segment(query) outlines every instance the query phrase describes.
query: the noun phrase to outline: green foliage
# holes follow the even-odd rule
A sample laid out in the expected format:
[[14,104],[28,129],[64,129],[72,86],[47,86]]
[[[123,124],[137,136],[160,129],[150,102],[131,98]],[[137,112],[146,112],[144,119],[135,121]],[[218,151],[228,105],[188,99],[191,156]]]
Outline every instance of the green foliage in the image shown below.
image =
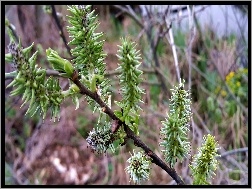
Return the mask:
[[186,47],[186,40],[185,42],[186,37],[184,33],[179,29],[178,31],[177,29],[175,33],[174,31],[174,43],[175,43],[177,47],[182,48]]
[[239,170],[234,170],[230,172],[229,173],[229,177],[234,180],[240,180],[241,178],[241,171]]
[[157,104],[159,99],[157,94],[160,94],[161,92],[161,90],[160,86],[155,85],[151,85],[153,86],[150,86],[150,95],[152,100],[151,101],[152,104],[153,102],[152,106],[158,105]]
[[245,69],[241,68],[235,72],[231,71],[226,77],[226,81],[228,86],[229,86],[231,90],[234,94],[235,96],[239,97],[240,101],[246,105],[248,101],[248,84],[247,80],[248,76],[248,69],[244,68]]
[[215,140],[215,137],[208,134],[209,135],[203,137],[203,141],[202,146],[198,149],[198,153],[193,157],[193,161],[190,167],[192,171],[193,179],[193,184],[196,185],[205,185],[210,184],[208,180],[214,175],[218,165],[218,162],[216,158],[218,157],[217,152],[218,148],[218,144]]
[[207,69],[207,56],[205,52],[203,51],[201,51],[199,56],[198,59],[198,67],[200,70],[201,71],[204,73],[206,73]]
[[91,124],[87,118],[82,116],[78,116],[77,119],[77,128],[76,128],[79,133],[80,133],[82,137],[86,138],[88,135],[88,129],[87,127],[89,123]]
[[181,160],[188,155],[190,148],[190,144],[188,141],[188,136],[189,126],[188,124],[191,117],[191,110],[190,106],[191,102],[189,98],[189,92],[184,90],[184,83],[180,83],[178,87],[176,85],[174,90],[172,88],[172,96],[170,102],[170,113],[168,114],[168,118],[164,121],[162,121],[163,126],[160,133],[164,136],[163,141],[159,144],[165,149],[161,151],[164,153],[165,160],[173,167],[177,161],[177,159]]
[[111,22],[111,27],[112,27],[110,31],[107,34],[108,37],[113,40],[117,40],[120,36],[122,36],[123,31],[123,27],[119,20],[119,19],[112,15],[111,14],[110,24]]

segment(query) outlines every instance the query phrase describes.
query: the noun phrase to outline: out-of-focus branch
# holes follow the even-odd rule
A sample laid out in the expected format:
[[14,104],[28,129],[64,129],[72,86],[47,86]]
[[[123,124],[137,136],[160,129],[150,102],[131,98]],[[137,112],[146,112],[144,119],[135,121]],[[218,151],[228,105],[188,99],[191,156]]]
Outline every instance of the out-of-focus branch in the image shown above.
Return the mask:
[[[181,76],[180,78],[180,72],[178,62],[176,47],[174,41],[174,39],[172,29],[170,26],[167,25],[167,27],[170,27],[168,34],[169,33],[167,36],[166,34],[166,37],[172,48],[173,56],[174,58],[174,62],[176,70],[178,81],[179,83],[180,81]],[[169,35],[169,38],[168,36]]]
[[71,53],[70,50],[71,50],[67,43],[66,37],[65,37],[63,29],[58,18],[55,7],[54,5],[51,5],[52,11],[52,16],[54,19],[58,28],[60,31],[59,33],[62,39],[69,54],[71,57]]
[[221,154],[221,156],[217,158],[226,158],[224,157],[229,156],[235,154],[244,152],[248,152],[248,147],[244,147],[244,148],[235,149],[233,150],[227,151]]
[[190,36],[188,42],[189,40],[187,51],[186,50],[187,54],[187,59],[189,67],[189,76],[188,80],[189,86],[187,87],[191,88],[191,78],[192,62],[192,44],[195,38],[196,31],[196,27],[194,25],[194,19],[193,21],[194,13],[194,6],[192,6],[192,11],[189,5],[187,5],[188,14],[189,24],[189,28],[190,34],[189,34]]
[[144,28],[144,26],[141,21],[137,16],[138,15],[134,14],[134,10],[133,12],[131,8],[129,11],[129,9],[123,6],[119,5],[113,5],[113,6],[126,13],[127,13],[127,15],[131,17],[134,21],[136,21],[137,24],[142,28]]
[[16,32],[15,26],[8,22],[10,21],[6,18],[5,21],[5,26],[7,26],[10,30],[12,33],[14,37],[16,42],[20,41],[19,40],[17,35]]
[[[227,91],[230,95],[241,108],[242,110],[246,115],[247,117],[248,115],[248,109],[238,100],[230,89],[228,85],[226,84],[225,80],[221,75],[220,71],[217,67],[215,63],[212,65],[214,65],[217,71],[220,76],[220,78],[225,87]],[[197,19],[195,15],[194,16],[194,21],[196,26],[199,33],[199,37],[202,38],[202,32],[200,27],[197,21]],[[209,54],[210,50],[209,49],[206,45],[207,44],[203,43],[204,47],[208,54]]]

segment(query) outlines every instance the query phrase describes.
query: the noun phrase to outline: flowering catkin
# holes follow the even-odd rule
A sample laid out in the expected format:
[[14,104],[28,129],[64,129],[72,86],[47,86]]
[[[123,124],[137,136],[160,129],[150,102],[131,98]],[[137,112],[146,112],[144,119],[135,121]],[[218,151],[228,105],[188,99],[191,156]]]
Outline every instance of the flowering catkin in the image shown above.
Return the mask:
[[176,85],[174,90],[172,88],[172,96],[170,102],[170,112],[167,117],[165,121],[162,121],[163,126],[161,129],[161,133],[163,137],[163,141],[159,144],[164,148],[162,151],[164,155],[165,160],[173,167],[177,161],[177,159],[181,160],[188,155],[190,148],[190,144],[188,141],[189,122],[191,115],[191,110],[190,106],[191,102],[189,98],[189,92],[184,89],[184,83],[180,83],[178,87]]

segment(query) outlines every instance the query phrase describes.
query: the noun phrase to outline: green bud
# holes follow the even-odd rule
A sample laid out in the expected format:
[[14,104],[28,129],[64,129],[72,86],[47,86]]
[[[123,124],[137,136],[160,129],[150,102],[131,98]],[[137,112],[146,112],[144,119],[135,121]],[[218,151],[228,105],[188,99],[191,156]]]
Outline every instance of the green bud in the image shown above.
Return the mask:
[[11,53],[7,53],[9,54],[5,54],[5,61],[8,62],[12,62],[13,61],[13,57]]
[[35,68],[36,61],[38,53],[38,51],[37,51],[32,55],[33,56],[29,58],[29,61],[31,69],[32,70],[36,69]]
[[64,70],[69,78],[72,77],[74,70],[74,68],[72,64],[67,60],[65,60],[64,69]]
[[59,56],[58,53],[50,48],[46,50],[46,53],[48,60],[52,65],[53,69],[60,72],[64,72],[64,59]]
[[79,88],[76,84],[72,84],[70,88],[74,91],[74,92],[79,93],[80,89]]
[[34,41],[32,44],[33,45],[31,45],[28,47],[22,50],[23,54],[26,56],[28,56],[32,49],[34,45]]
[[60,57],[57,52],[50,48],[46,50],[47,57],[49,62],[51,63],[54,70],[58,71],[63,74],[62,75],[70,78],[72,75],[74,71],[74,69],[71,63],[67,60]]
[[6,88],[8,88],[12,86],[18,82],[14,79],[10,84],[8,84]]

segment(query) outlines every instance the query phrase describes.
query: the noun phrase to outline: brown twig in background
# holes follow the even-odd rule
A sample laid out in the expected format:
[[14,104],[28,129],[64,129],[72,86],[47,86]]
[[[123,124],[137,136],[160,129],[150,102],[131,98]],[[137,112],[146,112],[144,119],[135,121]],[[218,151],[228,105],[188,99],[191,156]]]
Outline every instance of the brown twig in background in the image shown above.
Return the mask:
[[248,147],[244,147],[244,148],[235,149],[233,150],[227,151],[221,154],[221,156],[217,158],[225,158],[227,156],[232,155],[237,153],[248,152]]
[[133,140],[135,145],[143,149],[147,155],[151,158],[152,158],[152,162],[154,163],[164,170],[176,181],[178,185],[183,185],[185,184],[182,180],[178,175],[175,170],[171,168],[154,153],[144,142],[142,142],[140,138],[134,134],[134,133],[125,122],[121,121],[114,113],[105,103],[96,92],[92,92],[85,87],[78,79],[78,75],[77,71],[75,71],[72,77],[72,81],[79,87],[80,91],[81,94],[89,96],[91,98],[96,101],[107,115],[109,115],[111,119],[117,121],[114,123],[117,123],[117,128],[113,128],[113,130],[117,130],[122,125],[127,135],[127,137]]
[[20,41],[19,40],[18,37],[16,33],[15,27],[11,24],[9,23],[7,26],[11,31],[14,37],[16,42]]
[[72,56],[70,50],[71,50],[67,43],[67,41],[63,31],[63,29],[58,18],[55,7],[54,5],[51,5],[52,11],[52,16],[54,19],[56,23],[58,28],[60,31],[59,33],[63,41],[68,52],[70,56]]

